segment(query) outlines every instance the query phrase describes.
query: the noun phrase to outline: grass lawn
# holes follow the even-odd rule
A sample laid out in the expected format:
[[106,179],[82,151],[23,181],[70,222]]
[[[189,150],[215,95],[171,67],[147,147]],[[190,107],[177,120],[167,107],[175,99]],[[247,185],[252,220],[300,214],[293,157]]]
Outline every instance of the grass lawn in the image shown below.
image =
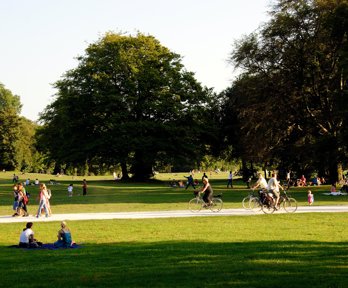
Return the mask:
[[[72,231],[74,240],[83,245],[82,249],[52,250],[25,250],[7,247],[18,242],[20,232],[24,227],[23,223],[0,224],[0,287],[120,287],[333,287],[348,287],[348,231],[347,213],[324,213],[302,214],[296,213],[271,215],[161,219],[74,221],[68,223]],[[81,179],[58,178],[61,184],[49,186],[53,191],[52,204],[53,213],[158,210],[187,209],[187,202],[191,197],[192,187],[189,192],[178,188],[171,188],[165,183],[171,178],[168,174],[164,180],[147,183],[115,183],[105,178],[87,178],[89,185],[87,197],[77,196],[81,188]],[[215,193],[222,192],[226,208],[241,208],[241,200],[248,192],[243,183],[237,182],[234,189],[226,189],[225,176],[211,180]],[[12,214],[11,172],[0,177],[0,215]],[[53,243],[60,224],[56,222],[34,223],[35,237],[45,243]],[[329,186],[314,187],[315,205],[348,205],[348,197],[343,196],[337,197],[321,195]],[[306,189],[294,188],[289,191],[302,205],[306,205]],[[67,197],[67,185],[74,180],[74,198]],[[32,198],[28,211],[34,213],[38,203]],[[37,194],[37,187],[29,186],[31,195]],[[41,175],[40,181],[48,181],[51,176]]]
[[[53,213],[104,212],[142,211],[165,210],[178,210],[187,209],[187,203],[193,196],[193,188],[191,187],[186,190],[182,188],[171,188],[168,183],[170,179],[184,179],[185,172],[176,174],[161,174],[157,175],[158,180],[153,181],[149,183],[127,183],[117,182],[110,180],[111,176],[102,176],[86,177],[88,182],[88,196],[82,197],[82,182],[83,177],[75,177],[73,180],[71,176],[54,177],[56,176],[40,174],[32,174],[20,175],[20,180],[23,181],[27,178],[33,180],[37,178],[44,183],[49,183],[49,179],[55,179],[59,184],[55,185],[47,185],[52,190],[51,207]],[[215,194],[223,194],[224,208],[242,208],[241,202],[244,197],[248,195],[250,189],[246,189],[246,185],[240,180],[234,181],[234,189],[226,189],[227,180],[224,173],[216,174],[214,173],[210,179]],[[12,209],[13,198],[12,193],[12,172],[0,172],[0,215],[9,215],[13,214]],[[348,197],[342,196],[329,196],[321,194],[324,192],[329,192],[330,186],[322,186],[318,187],[311,187],[315,198],[315,205],[348,205]],[[38,207],[37,197],[39,189],[35,186],[30,186],[25,189],[31,194],[31,198],[28,208],[30,214],[35,214]],[[290,193],[292,197],[296,198],[300,205],[307,205],[307,188],[296,188],[290,188]],[[68,197],[67,188],[70,183],[74,183],[74,197]],[[201,173],[194,178],[201,179]]]

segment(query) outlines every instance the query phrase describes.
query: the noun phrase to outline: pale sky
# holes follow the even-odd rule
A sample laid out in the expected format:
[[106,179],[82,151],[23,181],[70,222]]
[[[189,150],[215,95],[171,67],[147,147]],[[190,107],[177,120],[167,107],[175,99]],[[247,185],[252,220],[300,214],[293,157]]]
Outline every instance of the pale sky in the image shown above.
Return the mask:
[[270,0],[105,0],[0,0],[0,82],[14,94],[20,96],[23,106],[21,115],[34,121],[38,119],[39,115],[52,100],[56,91],[51,87],[65,72],[77,66],[76,56],[83,55],[88,44],[96,42],[107,31],[122,32],[134,35],[137,31],[153,36],[173,52],[180,54],[183,58],[183,64],[187,70],[195,73],[195,77],[202,85],[214,88],[214,92],[220,92],[229,86],[235,75],[233,67],[227,61],[235,40],[256,30],[268,19]]

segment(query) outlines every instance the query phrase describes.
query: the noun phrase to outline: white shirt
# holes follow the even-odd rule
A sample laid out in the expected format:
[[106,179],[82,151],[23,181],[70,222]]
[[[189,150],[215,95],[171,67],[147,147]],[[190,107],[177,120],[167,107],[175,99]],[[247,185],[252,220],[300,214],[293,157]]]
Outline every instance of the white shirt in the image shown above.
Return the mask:
[[268,189],[268,185],[266,179],[262,177],[258,179],[256,183],[256,185],[257,185],[262,189]]
[[232,178],[232,173],[229,173],[228,178],[230,181]]
[[19,242],[22,243],[29,243],[29,239],[30,235],[34,235],[34,233],[32,229],[29,228],[27,229],[20,234],[20,238]]
[[277,192],[279,192],[279,183],[277,179],[273,177],[269,180],[268,184],[268,188],[266,189],[271,190]]

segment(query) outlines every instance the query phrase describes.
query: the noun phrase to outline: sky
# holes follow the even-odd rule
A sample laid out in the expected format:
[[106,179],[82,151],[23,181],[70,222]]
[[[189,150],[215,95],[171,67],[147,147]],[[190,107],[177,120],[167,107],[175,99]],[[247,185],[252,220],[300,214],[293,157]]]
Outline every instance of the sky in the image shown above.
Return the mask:
[[56,91],[52,84],[59,80],[67,71],[76,67],[78,63],[76,57],[82,55],[89,44],[97,42],[106,32],[124,33],[134,35],[138,32],[153,36],[173,52],[182,56],[182,62],[187,70],[195,73],[195,78],[204,86],[212,88],[218,93],[230,86],[236,74],[234,67],[227,62],[235,41],[257,30],[269,18],[267,13],[270,9],[270,0],[107,0],[0,0],[0,82],[14,94],[20,96],[22,107],[21,115],[36,122],[40,113],[53,101]]

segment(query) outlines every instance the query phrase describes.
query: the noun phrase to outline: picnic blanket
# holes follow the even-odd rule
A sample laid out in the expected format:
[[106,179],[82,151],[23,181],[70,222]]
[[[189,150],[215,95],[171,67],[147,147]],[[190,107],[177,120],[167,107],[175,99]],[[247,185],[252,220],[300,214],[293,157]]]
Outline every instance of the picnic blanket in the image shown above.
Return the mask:
[[63,247],[55,247],[53,243],[46,243],[48,244],[44,244],[40,247],[36,248],[22,248],[18,246],[20,245],[12,245],[8,247],[11,248],[19,248],[29,250],[43,250],[45,249],[52,250],[71,249],[75,249],[82,248],[82,246],[75,243],[68,247],[67,248]]
[[325,195],[335,196],[339,196],[348,195],[346,194],[348,193],[339,191],[338,192],[334,192],[324,193],[321,194]]

